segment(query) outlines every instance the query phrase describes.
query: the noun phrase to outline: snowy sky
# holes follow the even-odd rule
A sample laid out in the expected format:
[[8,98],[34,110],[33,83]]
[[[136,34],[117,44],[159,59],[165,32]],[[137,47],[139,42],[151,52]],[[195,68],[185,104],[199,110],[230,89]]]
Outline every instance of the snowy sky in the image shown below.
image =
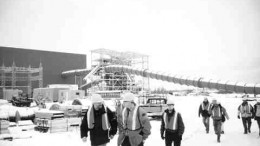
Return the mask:
[[193,76],[203,76],[215,79],[219,79],[255,83],[260,83],[260,17],[260,0],[0,0],[0,46],[5,46],[54,51],[76,53],[89,53],[90,50],[101,48],[111,49],[121,51],[132,51],[145,54],[150,56],[150,69],[170,72],[174,74],[179,74]]

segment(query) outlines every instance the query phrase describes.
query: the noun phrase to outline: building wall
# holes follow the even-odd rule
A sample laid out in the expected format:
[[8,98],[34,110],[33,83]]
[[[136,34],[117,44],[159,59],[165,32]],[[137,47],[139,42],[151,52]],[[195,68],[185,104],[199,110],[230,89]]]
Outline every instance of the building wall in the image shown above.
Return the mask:
[[[49,84],[75,84],[75,78],[73,77],[62,78],[60,74],[64,71],[76,69],[82,69],[86,68],[86,55],[84,54],[78,54],[66,53],[56,52],[44,51],[25,49],[19,48],[5,47],[1,47],[0,45],[0,65],[4,64],[7,67],[11,67],[14,61],[17,67],[29,67],[29,65],[34,68],[39,68],[40,63],[42,63],[43,71],[43,87],[45,87]],[[38,88],[38,82],[34,82],[32,85],[33,88]],[[23,83],[27,84],[26,82]]]

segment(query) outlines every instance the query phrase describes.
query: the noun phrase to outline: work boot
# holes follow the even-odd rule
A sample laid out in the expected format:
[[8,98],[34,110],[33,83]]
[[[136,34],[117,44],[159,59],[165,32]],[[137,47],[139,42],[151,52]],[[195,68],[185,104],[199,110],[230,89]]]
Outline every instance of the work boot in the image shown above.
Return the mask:
[[251,133],[251,131],[252,130],[248,129],[248,133]]
[[221,143],[220,142],[220,134],[218,134],[217,137],[217,142]]

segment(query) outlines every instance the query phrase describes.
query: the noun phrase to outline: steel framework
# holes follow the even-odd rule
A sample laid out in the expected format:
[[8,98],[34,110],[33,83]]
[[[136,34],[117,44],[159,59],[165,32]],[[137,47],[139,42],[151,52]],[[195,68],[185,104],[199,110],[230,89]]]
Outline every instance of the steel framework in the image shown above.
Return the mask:
[[[1,84],[0,88],[4,89],[7,88],[11,89],[20,88],[27,88],[27,93],[30,94],[32,90],[32,82],[37,81],[39,82],[39,87],[40,89],[43,85],[43,68],[41,63],[40,62],[39,68],[32,68],[30,65],[28,68],[24,67],[17,67],[13,61],[13,63],[11,67],[5,67],[4,63],[0,68],[1,77],[0,80]],[[19,86],[18,87],[17,82],[27,82],[27,86]]]
[[144,70],[149,69],[149,56],[137,53],[131,52],[122,52],[106,49],[96,49],[91,51],[91,67],[94,68],[99,65],[99,69],[95,72],[94,76],[96,76],[95,78],[100,80],[100,85],[99,83],[97,88],[90,88],[93,90],[100,90],[98,91],[107,90],[129,90],[133,91],[144,90],[149,90],[149,78],[145,77],[140,77],[139,83],[136,82],[136,78],[135,75],[132,75],[122,71],[111,73],[105,72],[104,67],[108,66],[109,65],[123,65],[136,68],[134,67],[140,68]]

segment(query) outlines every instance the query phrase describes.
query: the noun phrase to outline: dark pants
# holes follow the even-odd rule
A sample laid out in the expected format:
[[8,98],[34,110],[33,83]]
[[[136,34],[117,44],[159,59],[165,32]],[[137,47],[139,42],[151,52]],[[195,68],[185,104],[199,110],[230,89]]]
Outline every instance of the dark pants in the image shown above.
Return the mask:
[[222,122],[221,120],[213,120],[213,123],[215,134],[220,135],[221,134],[221,130]]
[[172,143],[174,143],[174,146],[180,146],[181,144],[182,136],[179,136],[177,132],[174,133],[166,131],[165,136],[165,146],[172,146]]
[[260,133],[260,117],[256,117],[255,119],[256,119],[259,129],[259,135]]
[[245,134],[246,133],[252,129],[250,129],[251,127],[251,117],[246,117],[248,118],[242,117],[242,121],[244,129]]
[[203,117],[202,120],[207,132],[209,131],[209,117]]
[[[123,144],[122,142],[121,146],[131,146],[129,139],[129,137],[127,135],[124,139]],[[137,146],[144,146],[143,142],[142,142]]]

